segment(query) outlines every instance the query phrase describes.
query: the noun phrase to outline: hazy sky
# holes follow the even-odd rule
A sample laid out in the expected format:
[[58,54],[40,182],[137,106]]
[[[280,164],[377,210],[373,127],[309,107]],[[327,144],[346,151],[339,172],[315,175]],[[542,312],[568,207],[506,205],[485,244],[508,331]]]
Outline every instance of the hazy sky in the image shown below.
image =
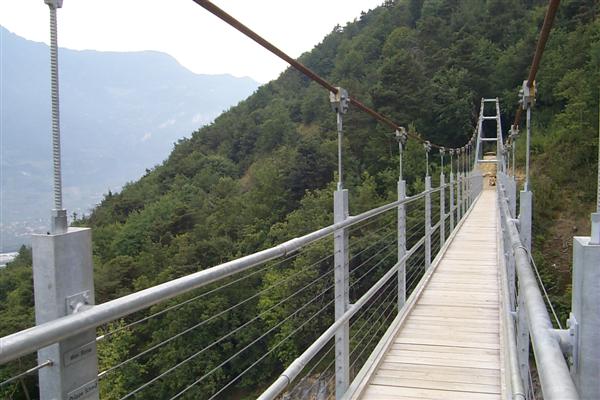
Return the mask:
[[[59,46],[78,50],[87,49],[117,51],[155,50],[165,52],[173,56],[184,66],[197,73],[228,73],[238,76],[249,76],[263,83],[274,78],[285,69],[286,64],[190,0],[64,0],[63,8],[59,9]],[[342,25],[360,16],[360,12],[373,8],[384,0],[214,0],[213,2],[279,47],[294,58],[315,47],[336,24]],[[31,40],[48,42],[49,34],[48,9],[43,0],[0,0],[0,25],[17,34]]]

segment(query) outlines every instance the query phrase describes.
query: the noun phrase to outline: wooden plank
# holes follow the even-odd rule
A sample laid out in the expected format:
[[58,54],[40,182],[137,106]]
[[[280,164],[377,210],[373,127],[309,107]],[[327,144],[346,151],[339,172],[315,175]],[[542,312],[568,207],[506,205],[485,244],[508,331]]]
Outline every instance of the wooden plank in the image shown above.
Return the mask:
[[[387,369],[384,364],[377,372],[376,377],[388,377],[398,379],[430,380],[440,382],[449,382],[467,384],[478,384],[494,386],[499,386],[501,379],[497,376],[489,376],[479,375],[472,373],[449,373],[448,370],[454,367],[442,367],[438,366],[401,364],[392,364],[395,365],[408,365],[412,368],[403,370]],[[486,369],[470,369],[470,371],[491,371]],[[424,367],[425,371],[418,371],[415,367]],[[445,370],[440,369],[445,368]]]
[[380,367],[381,370],[387,370],[396,371],[400,373],[405,373],[410,371],[426,373],[432,373],[434,372],[449,376],[458,375],[472,377],[475,379],[484,378],[492,378],[498,380],[500,379],[500,369],[481,369],[470,367],[444,366],[436,366],[408,363],[391,363],[383,361]]
[[[468,332],[461,332],[454,330],[442,329],[438,329],[431,331],[426,331],[424,330],[416,332],[412,331],[408,332],[401,331],[394,342],[401,342],[406,339],[417,340],[420,338],[424,340],[447,340],[458,341],[459,344],[461,340],[470,341],[474,341],[473,345],[468,347],[483,347],[482,344],[488,344],[499,345],[499,335],[496,333]],[[458,347],[466,347],[464,344]],[[441,346],[446,344],[440,343]],[[411,342],[415,344],[419,342]]]
[[482,354],[496,356],[500,356],[499,350],[486,349],[474,348],[469,348],[449,346],[433,346],[417,344],[399,344],[395,343],[391,345],[390,350],[397,350],[397,349],[409,351],[432,351],[441,353],[460,354]]
[[478,343],[468,342],[464,340],[458,339],[448,338],[426,337],[418,336],[420,337],[400,337],[395,340],[395,343],[419,344],[436,345],[446,346],[467,347],[473,348],[496,349],[500,349],[499,343],[495,343],[483,342]]
[[[443,352],[436,352],[432,350],[427,351],[421,350],[417,352],[403,349],[401,345],[397,345],[397,348],[391,348],[387,354],[391,357],[397,356],[398,357],[417,357],[421,359],[441,359],[453,361],[473,361],[494,363],[496,366],[499,361],[499,354],[487,354],[483,352],[457,352],[453,353]],[[427,346],[433,348],[437,346]],[[496,349],[491,351],[496,352]]]
[[442,330],[451,330],[459,332],[488,333],[492,333],[499,334],[499,327],[496,325],[483,325],[457,324],[429,323],[422,321],[411,321],[413,320],[407,322],[403,328],[403,331],[410,332],[416,332],[431,331],[435,329]]
[[499,289],[492,283],[480,284],[473,282],[474,283],[463,282],[447,283],[440,281],[432,279],[428,284],[427,290],[438,291],[448,291],[452,292],[463,293],[466,291],[471,292],[492,293],[496,295],[500,293]]
[[451,391],[457,391],[494,394],[500,394],[500,385],[486,385],[484,384],[471,382],[467,383],[453,382],[434,380],[430,378],[424,379],[396,377],[392,376],[392,377],[381,374],[377,374],[372,381],[372,384],[377,385],[397,387],[405,387],[442,390]]
[[460,293],[452,293],[440,291],[430,290],[425,290],[420,300],[423,299],[437,299],[451,301],[455,300],[460,301],[470,300],[475,302],[479,301],[485,303],[494,302],[498,305],[498,295],[486,293],[482,294],[473,292],[468,295]]
[[416,315],[443,316],[449,316],[462,317],[465,319],[497,319],[498,310],[488,308],[478,307],[453,306],[449,305],[442,306],[438,305],[428,305],[418,304],[414,309],[411,314]]
[[459,399],[466,400],[497,400],[501,398],[498,394],[478,393],[455,391],[448,391],[428,389],[398,387],[394,387],[379,385],[370,385],[365,392],[363,399],[372,400],[394,400],[399,399],[414,398],[432,400],[455,400]]
[[415,315],[411,315],[409,319],[405,322],[408,324],[413,322],[418,323],[430,324],[448,326],[450,327],[455,326],[466,326],[464,325],[475,326],[482,326],[499,327],[498,319],[494,318],[482,319],[469,319],[468,324],[465,324],[465,322],[461,317],[443,316],[431,316]]

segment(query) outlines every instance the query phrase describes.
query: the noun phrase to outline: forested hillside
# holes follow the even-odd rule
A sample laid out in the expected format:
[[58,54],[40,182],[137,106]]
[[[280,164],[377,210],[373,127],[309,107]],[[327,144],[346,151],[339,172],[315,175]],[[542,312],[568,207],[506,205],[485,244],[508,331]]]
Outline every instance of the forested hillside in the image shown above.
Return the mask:
[[[292,69],[191,136],[178,142],[168,160],[118,193],[109,193],[91,215],[75,223],[93,228],[97,301],[101,302],[259,250],[332,222],[332,194],[336,164],[336,119],[325,91]],[[517,105],[517,94],[529,66],[547,3],[542,0],[390,0],[344,27],[336,27],[316,48],[299,58],[304,64],[362,101],[428,139],[447,146],[460,145],[471,136],[481,97],[500,97],[504,114],[503,127],[509,128]],[[564,315],[570,302],[570,237],[575,226],[580,235],[587,235],[586,219],[593,208],[595,195],[600,69],[600,32],[599,9],[596,0],[565,0],[561,6],[538,76],[539,95],[533,114],[533,190],[535,198],[535,248],[544,279]],[[396,197],[398,152],[390,132],[353,107],[345,117],[344,165],[352,215]],[[210,315],[210,311],[224,309],[245,295],[239,290],[225,290],[133,332],[124,330],[102,350],[104,367],[146,348],[148,343],[183,329],[194,315]],[[30,267],[26,249],[19,258],[0,273],[0,336],[33,324]],[[164,349],[138,363],[131,363],[102,388],[106,398],[118,398],[176,360],[183,359],[190,350],[183,347]],[[248,399],[306,346],[299,337],[297,345],[278,349],[274,359],[239,382]],[[216,362],[209,353],[188,369],[176,371],[170,379],[155,383],[149,397],[165,398]],[[404,167],[410,194],[420,190],[425,170],[423,146],[410,143]],[[256,291],[290,271],[279,269],[247,283],[243,290]],[[184,344],[203,339],[210,329],[226,331],[240,315],[235,314],[224,322],[193,333]],[[209,387],[219,387],[240,372],[232,366],[207,380]],[[282,287],[280,292],[263,296],[252,306],[260,312],[266,310],[290,288]],[[220,351],[236,345],[233,338],[219,347]],[[208,398],[210,394],[198,389],[193,398]],[[246,398],[238,391],[219,398]],[[516,149],[523,151],[525,141],[521,136]],[[261,321],[267,328],[276,315]],[[14,398],[24,398],[20,390],[15,389]],[[433,159],[434,177],[439,163]]]

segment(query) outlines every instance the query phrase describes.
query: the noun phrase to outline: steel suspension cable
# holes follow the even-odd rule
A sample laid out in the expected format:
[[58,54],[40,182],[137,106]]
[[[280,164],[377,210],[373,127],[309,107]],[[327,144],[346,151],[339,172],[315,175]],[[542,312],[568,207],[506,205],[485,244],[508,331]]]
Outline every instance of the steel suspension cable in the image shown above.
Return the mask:
[[[560,1],[561,0],[550,0],[545,16],[542,28],[538,40],[533,58],[530,67],[527,82],[529,88],[533,88],[533,84],[535,80],[546,45],[553,25]],[[522,112],[522,108],[520,105],[517,110],[513,124],[515,128],[519,128]]]
[[[208,0],[192,0],[197,4],[205,9],[229,25],[257,43],[261,46],[286,62],[303,74],[324,88],[333,93],[337,94],[339,90],[335,86],[301,63],[291,57],[235,18]],[[350,96],[349,99],[351,103],[359,109],[390,128],[395,131],[405,129],[388,117],[387,117],[367,106],[354,97]],[[408,136],[422,143],[427,141],[415,133],[408,132]],[[431,144],[431,146],[438,149],[442,147],[436,144]]]

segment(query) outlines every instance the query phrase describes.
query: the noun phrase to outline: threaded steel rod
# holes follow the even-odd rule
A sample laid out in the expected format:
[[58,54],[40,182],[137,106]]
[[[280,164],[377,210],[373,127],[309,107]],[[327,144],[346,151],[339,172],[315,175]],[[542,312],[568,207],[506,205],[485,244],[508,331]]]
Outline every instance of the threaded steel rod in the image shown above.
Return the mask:
[[50,26],[51,42],[50,46],[51,64],[51,84],[52,128],[53,171],[54,193],[54,208],[57,210],[63,210],[62,195],[61,158],[60,131],[59,93],[58,58],[57,31],[57,16],[55,7],[50,6]]

